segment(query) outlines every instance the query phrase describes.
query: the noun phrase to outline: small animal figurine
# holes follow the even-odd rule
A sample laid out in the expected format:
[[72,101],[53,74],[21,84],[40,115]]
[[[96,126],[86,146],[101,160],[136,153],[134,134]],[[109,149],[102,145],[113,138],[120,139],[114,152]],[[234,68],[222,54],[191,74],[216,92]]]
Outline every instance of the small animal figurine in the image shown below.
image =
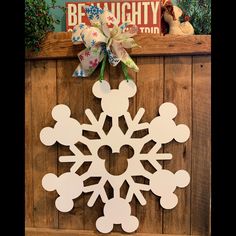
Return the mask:
[[181,9],[179,7],[175,6],[173,6],[174,17],[166,10],[164,13],[164,19],[169,25],[169,34],[176,35],[193,35],[194,33],[194,29],[192,25],[187,21],[180,23],[180,22],[179,18],[181,17],[183,13]]

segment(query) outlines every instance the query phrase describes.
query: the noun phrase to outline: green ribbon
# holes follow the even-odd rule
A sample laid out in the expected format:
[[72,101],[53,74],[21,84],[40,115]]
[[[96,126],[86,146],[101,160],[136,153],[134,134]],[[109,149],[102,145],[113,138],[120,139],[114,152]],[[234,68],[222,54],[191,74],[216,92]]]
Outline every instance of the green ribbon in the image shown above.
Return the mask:
[[99,79],[101,83],[103,79],[104,81],[104,78],[105,66],[107,58],[107,54],[106,53],[102,62],[100,73],[99,78]]
[[128,76],[128,72],[127,67],[128,69],[127,65],[122,62],[122,70],[124,74],[125,78],[127,81],[127,82],[131,79],[129,75]]
[[[104,75],[106,62],[107,58],[107,53],[104,57],[104,59],[103,59],[100,71],[99,77],[99,81],[102,82],[103,79],[104,81]],[[128,74],[127,65],[122,62],[121,64],[123,73],[124,73],[124,76],[128,83],[128,81],[132,79],[131,78]]]

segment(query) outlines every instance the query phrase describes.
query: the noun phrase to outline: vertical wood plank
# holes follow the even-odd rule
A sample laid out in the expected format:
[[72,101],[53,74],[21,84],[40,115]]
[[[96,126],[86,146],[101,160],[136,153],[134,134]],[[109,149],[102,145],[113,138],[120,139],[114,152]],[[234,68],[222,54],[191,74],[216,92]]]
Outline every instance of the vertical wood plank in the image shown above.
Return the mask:
[[[192,130],[189,140],[183,144],[176,143],[166,144],[164,151],[173,153],[173,159],[165,162],[164,168],[174,172],[180,169],[184,169],[192,173],[190,186],[175,191],[179,199],[178,205],[172,210],[162,210],[159,204],[159,199],[150,192],[143,192],[148,204],[142,207],[134,198],[132,202],[132,214],[136,214],[134,205],[136,205],[137,216],[140,221],[138,232],[143,233],[193,234],[210,235],[210,163],[211,159],[210,146],[211,139],[210,134],[210,56],[193,56],[193,68],[191,72],[191,57],[165,57],[165,68],[163,72],[163,58],[155,57],[141,57],[136,59],[141,72],[137,74],[137,83],[138,91],[136,97],[130,99],[130,111],[132,118],[139,107],[144,107],[146,111],[142,120],[150,122],[158,113],[158,109],[163,100],[175,103],[179,113],[175,119],[176,123],[184,123]],[[95,223],[97,218],[102,215],[103,204],[99,199],[92,208],[86,206],[90,193],[75,200],[75,208],[69,213],[60,213],[58,222],[58,213],[54,203],[58,194],[45,191],[41,185],[41,180],[44,175],[49,172],[61,174],[69,170],[70,164],[61,164],[58,160],[59,155],[70,154],[63,148],[57,149],[56,145],[49,147],[42,145],[39,139],[40,130],[46,126],[52,126],[56,123],[51,116],[51,111],[57,102],[66,104],[71,108],[72,116],[82,123],[90,123],[84,113],[85,108],[90,108],[97,118],[101,111],[100,100],[94,97],[92,93],[92,87],[98,77],[99,69],[89,78],[81,79],[71,78],[74,69],[77,65],[77,60],[70,59],[57,61],[57,71],[55,61],[40,61],[26,62],[25,101],[25,130],[26,134],[25,139],[26,157],[25,166],[26,174],[25,179],[26,217],[25,221],[27,227],[40,227],[57,228],[59,223],[59,228],[76,229],[88,229],[96,232]],[[112,88],[117,88],[123,77],[120,67],[110,68],[110,76],[109,80]],[[114,231],[121,231],[119,227],[115,227]],[[163,74],[165,75],[165,84],[163,85]],[[111,163],[109,168],[116,168]],[[191,73],[193,78],[191,88]],[[166,94],[163,99],[163,89]],[[132,73],[131,77],[136,78]],[[56,82],[56,73],[58,78]]]
[[[131,116],[133,119],[137,112],[137,93],[136,94],[134,97],[130,98],[129,99],[129,108],[128,110],[131,115]],[[136,213],[137,199],[135,198],[134,197],[130,203],[131,207],[131,214],[135,216],[136,216],[137,212]],[[130,77],[136,84],[138,86],[137,83],[137,73],[129,69],[128,68],[128,73]],[[134,62],[137,64],[137,58],[135,58],[133,57]],[[125,190],[125,192],[126,194],[128,190],[128,186]],[[130,153],[126,153],[129,155],[130,157]],[[137,90],[138,92],[138,87],[137,88]],[[124,75],[123,78],[124,80]],[[123,125],[122,123],[121,125]]]
[[[97,119],[99,118],[100,114],[102,111],[100,103],[100,99],[97,98],[93,95],[92,90],[93,84],[99,79],[100,65],[91,76],[83,79],[83,90],[84,102],[84,106],[83,110],[85,111],[87,108],[91,109],[91,110]],[[103,215],[103,207],[104,205],[100,197],[98,198],[93,207],[89,207],[88,208],[87,203],[92,193],[86,193],[84,197],[84,229],[97,231],[96,228],[95,224],[97,219],[98,218]],[[86,124],[90,124],[90,122],[85,114],[84,115],[84,123]],[[94,138],[94,135],[95,134],[91,133],[86,137],[90,138]],[[107,73],[105,73],[105,79],[107,79]]]
[[[111,86],[112,89],[118,89],[120,82],[124,80],[125,78],[123,72],[122,73],[121,63],[119,63],[116,67],[110,66],[109,75],[109,82]],[[120,154],[118,154],[114,157],[110,159],[110,164],[109,162],[110,167],[110,171],[113,172],[119,169],[125,168],[125,167],[120,165],[125,165],[125,163],[119,163],[119,167],[115,158],[121,158]],[[128,112],[130,112],[132,118],[133,118],[136,112],[136,95],[135,97],[129,98],[129,105]],[[136,213],[136,202],[134,198],[130,203],[131,207],[131,212],[134,216]],[[131,70],[127,70],[130,77],[136,84],[136,73]],[[123,186],[120,192],[121,196],[125,196],[127,192],[128,188],[128,185],[124,188]],[[120,226],[121,225],[115,225],[113,229],[114,232],[124,232]],[[120,118],[119,122],[120,128],[123,130],[126,125],[124,118],[122,121]],[[127,157],[127,159],[130,154],[128,149],[127,149],[121,153],[125,156]],[[136,62],[136,57],[132,59]]]
[[210,216],[211,212],[210,208],[211,188],[210,182],[211,174],[211,56],[194,56],[193,59],[193,129],[192,159],[192,180],[191,205],[191,234],[210,235]]
[[[116,67],[110,66],[109,69],[109,82],[112,89],[118,89],[119,85],[119,84],[124,78],[122,73],[121,64],[120,62]],[[117,167],[115,158],[118,158],[118,155],[114,154],[113,155],[113,159],[110,155],[109,160],[109,170],[112,172],[116,172],[117,168],[120,168],[118,167]],[[122,227],[121,229],[120,225],[114,225],[113,231],[116,232],[122,232]],[[128,156],[128,152],[124,151],[123,154],[124,155]],[[125,124],[121,124],[119,125],[123,125]],[[123,194],[122,192],[121,194]],[[114,156],[115,155],[117,156]]]
[[[78,120],[82,125],[84,116],[83,118],[84,113],[83,108],[83,80],[80,78],[76,78],[72,77],[73,72],[78,64],[78,59],[66,59],[64,60],[57,60],[57,104],[64,104],[68,106],[71,110],[71,117]],[[81,196],[74,200],[74,208],[69,212],[63,213],[59,211],[59,228],[68,229],[84,229],[84,198],[85,197]],[[58,176],[66,172],[70,171],[71,163],[62,163],[58,162]],[[68,147],[63,146],[58,144],[58,157],[64,155],[74,155],[69,151]]]
[[[185,124],[191,129],[191,87],[192,65],[192,58],[189,56],[178,56],[174,57],[165,57],[165,102],[170,102],[174,103],[177,107],[178,111],[177,117],[174,119],[177,124],[181,123]],[[178,204],[174,209],[170,210],[164,210],[163,229],[163,233],[188,234],[190,233],[190,185],[183,189],[177,188],[175,192],[178,198]],[[164,168],[173,172],[174,173],[180,169],[183,169],[187,171],[191,174],[191,138],[185,143],[178,143],[174,141],[164,146],[164,152],[172,153],[173,157],[172,160],[164,162]],[[192,136],[192,132],[190,135]]]
[[45,174],[51,172],[57,174],[57,149],[56,145],[49,147],[42,144],[39,138],[40,130],[46,126],[53,126],[55,123],[51,115],[51,110],[56,104],[56,62],[52,60],[53,61],[37,61],[31,62],[31,71],[32,93],[32,127],[31,131],[32,135],[33,170],[34,198],[34,227],[43,227],[58,228],[58,214],[54,204],[56,197],[56,192],[48,192],[44,190],[41,184],[41,180]]
[[[119,85],[121,81],[125,80],[121,67],[121,63],[119,63],[116,67],[110,66],[109,75],[109,82],[111,86],[112,89],[118,89]],[[128,113],[129,111],[132,117],[135,115],[136,109],[136,96],[129,98],[129,104]],[[119,167],[114,164],[116,163],[113,157],[110,160],[110,170],[112,171]],[[130,77],[136,84],[136,73],[131,70],[128,70],[128,73]],[[126,125],[124,120],[120,120],[119,123],[121,129],[123,129]],[[124,155],[127,155],[128,158],[128,149],[126,153],[124,151]],[[133,60],[136,62],[136,59]]]
[[[142,107],[145,108],[145,112],[141,122],[150,122],[158,113],[158,109],[163,101],[163,57],[140,57],[136,59],[140,70],[137,76],[137,85],[138,89],[137,96],[137,110]],[[137,202],[137,206],[136,208],[137,212],[137,216],[140,222],[137,232],[158,233],[162,233],[162,210],[160,206],[158,197],[157,197],[149,191],[150,192],[143,192],[148,205],[142,206]],[[146,149],[149,147],[145,147]]]
[[32,135],[31,131],[32,129],[31,110],[31,70],[30,61],[26,61],[25,64],[25,226],[28,227],[32,227],[33,225],[33,192],[34,194],[33,187],[33,177],[32,179],[33,174],[32,163],[33,163],[32,148]]

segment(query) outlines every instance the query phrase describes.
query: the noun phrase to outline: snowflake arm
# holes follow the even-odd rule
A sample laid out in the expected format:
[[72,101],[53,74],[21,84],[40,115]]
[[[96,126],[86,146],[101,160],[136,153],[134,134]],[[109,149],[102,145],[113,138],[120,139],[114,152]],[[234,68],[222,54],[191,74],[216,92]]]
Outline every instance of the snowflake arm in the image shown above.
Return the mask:
[[73,155],[84,156],[84,154],[74,145],[70,145],[69,149],[75,154]]
[[140,154],[139,159],[140,160],[145,160],[149,161],[152,166],[157,170],[163,169],[162,168],[161,164],[160,164],[156,161],[165,160],[171,160],[172,158],[172,154],[168,153],[159,153],[153,154],[147,153],[149,154]]
[[153,167],[157,170],[163,169],[162,168],[162,166],[156,161],[152,159],[150,160],[149,161]]
[[107,202],[108,198],[104,188],[104,184],[106,183],[107,179],[105,178],[101,178],[98,184],[96,184],[84,187],[84,192],[93,192],[87,204],[90,207],[92,207],[99,196],[100,196],[102,200],[104,203]]
[[93,160],[91,155],[84,155],[75,145],[71,145],[69,148],[73,153],[75,155],[65,156],[60,156],[59,159],[60,162],[64,162],[65,163],[70,162],[74,162],[74,164],[71,168],[70,171],[75,173],[80,167],[83,163],[89,161],[91,162]]
[[172,158],[172,154],[168,153],[159,153],[153,154],[147,153],[149,154],[140,154],[139,159],[140,160],[148,160],[152,159],[157,160],[171,160]]
[[106,116],[105,113],[101,113],[101,114],[98,120],[96,118],[93,113],[90,109],[86,109],[85,112],[86,115],[91,123],[91,125],[87,124],[83,124],[82,127],[84,130],[97,132],[100,137],[100,138],[104,138],[106,135],[102,128],[104,124]]
[[140,190],[141,190],[140,186],[142,186],[143,190],[145,189],[143,185],[135,183],[133,179],[130,176],[126,179],[129,185],[129,189],[126,197],[126,199],[129,203],[132,199],[133,195],[135,195],[140,203],[141,205],[145,205],[146,204],[146,200]]
[[134,131],[136,131],[146,129],[149,127],[149,124],[147,123],[148,122],[139,124],[140,121],[144,114],[145,110],[144,108],[140,108],[135,116],[133,120],[132,119],[130,113],[126,112],[124,115],[126,123],[127,123],[128,129],[128,130],[125,135],[127,136],[125,137],[131,137]]
[[156,143],[149,152],[149,154],[155,154],[159,151],[162,146],[160,143]]
[[160,149],[162,144],[156,143],[149,152],[144,154],[140,153],[139,158],[139,160],[148,160],[153,167],[157,170],[163,169],[162,168],[162,166],[156,161],[165,160],[171,160],[172,158],[172,154],[168,153],[157,153]]
[[70,169],[70,171],[75,173],[80,167],[84,162],[84,160],[82,160],[77,156],[60,156],[59,159],[60,162],[68,163],[70,162],[74,162],[74,164]]

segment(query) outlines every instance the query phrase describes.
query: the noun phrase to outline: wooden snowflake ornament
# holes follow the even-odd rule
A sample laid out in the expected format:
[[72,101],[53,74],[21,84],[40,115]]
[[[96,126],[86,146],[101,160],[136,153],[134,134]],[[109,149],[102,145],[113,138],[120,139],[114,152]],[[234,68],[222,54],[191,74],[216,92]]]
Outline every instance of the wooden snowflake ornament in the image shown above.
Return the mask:
[[[52,173],[46,174],[42,180],[42,185],[45,190],[50,191],[56,190],[59,196],[55,202],[56,208],[62,212],[68,212],[73,208],[74,204],[73,200],[79,197],[82,193],[93,192],[87,204],[91,208],[97,199],[100,196],[105,205],[103,210],[104,216],[99,217],[96,222],[96,227],[100,232],[105,233],[112,231],[114,224],[121,224],[122,229],[126,232],[133,232],[139,227],[139,221],[136,217],[131,215],[131,210],[130,203],[134,195],[135,195],[141,205],[145,205],[146,201],[141,191],[152,191],[155,195],[160,197],[160,203],[163,208],[168,209],[174,208],[178,202],[178,198],[174,192],[177,187],[184,188],[190,183],[190,177],[187,171],[181,169],[174,174],[168,170],[164,170],[158,161],[168,160],[172,159],[172,154],[168,153],[158,153],[163,144],[170,143],[173,139],[181,143],[187,141],[190,135],[190,130],[186,125],[182,124],[176,125],[173,119],[177,116],[177,109],[174,104],[167,102],[162,104],[159,109],[159,116],[155,117],[150,123],[139,123],[145,111],[144,108],[140,108],[133,119],[128,111],[129,103],[129,99],[135,95],[137,90],[135,83],[131,80],[121,82],[118,89],[111,89],[109,83],[104,80],[102,82],[98,81],[94,84],[92,90],[94,95],[101,99],[101,106],[103,111],[98,120],[90,109],[86,109],[85,113],[92,124],[81,124],[76,120],[70,117],[71,113],[70,109],[65,105],[61,104],[54,107],[52,111],[52,116],[56,122],[54,128],[48,127],[44,128],[40,133],[40,139],[44,145],[51,146],[57,142],[68,147],[74,155],[68,156],[60,156],[58,161],[73,163],[69,171],[59,176]],[[134,151],[133,156],[128,159],[127,169],[119,175],[113,175],[105,168],[105,160],[99,156],[99,149],[103,146],[109,146],[113,153],[119,153],[123,145],[128,145],[132,147]],[[113,188],[114,196],[109,200],[103,185],[108,181]],[[75,172],[81,167],[84,162],[91,162],[89,169],[83,175],[79,175]],[[141,138],[131,138],[133,132],[148,128],[148,134]],[[87,155],[83,154],[75,145],[79,141],[87,146],[91,154]],[[107,116],[112,117],[112,126],[107,134],[104,132],[103,127]],[[148,172],[142,165],[142,160],[147,160],[157,170],[153,173]],[[100,181],[95,185],[84,186],[84,181],[91,177],[100,177]],[[127,194],[125,198],[121,198],[120,193],[120,188],[126,180],[129,186]],[[91,131],[95,132],[99,135],[99,139],[90,139],[82,135],[84,131]],[[143,146],[152,140],[156,143],[148,153],[141,153]],[[134,181],[133,176],[143,176],[149,179],[149,184],[141,184]],[[119,121],[120,116],[124,116],[128,129],[124,134],[120,128]]]

